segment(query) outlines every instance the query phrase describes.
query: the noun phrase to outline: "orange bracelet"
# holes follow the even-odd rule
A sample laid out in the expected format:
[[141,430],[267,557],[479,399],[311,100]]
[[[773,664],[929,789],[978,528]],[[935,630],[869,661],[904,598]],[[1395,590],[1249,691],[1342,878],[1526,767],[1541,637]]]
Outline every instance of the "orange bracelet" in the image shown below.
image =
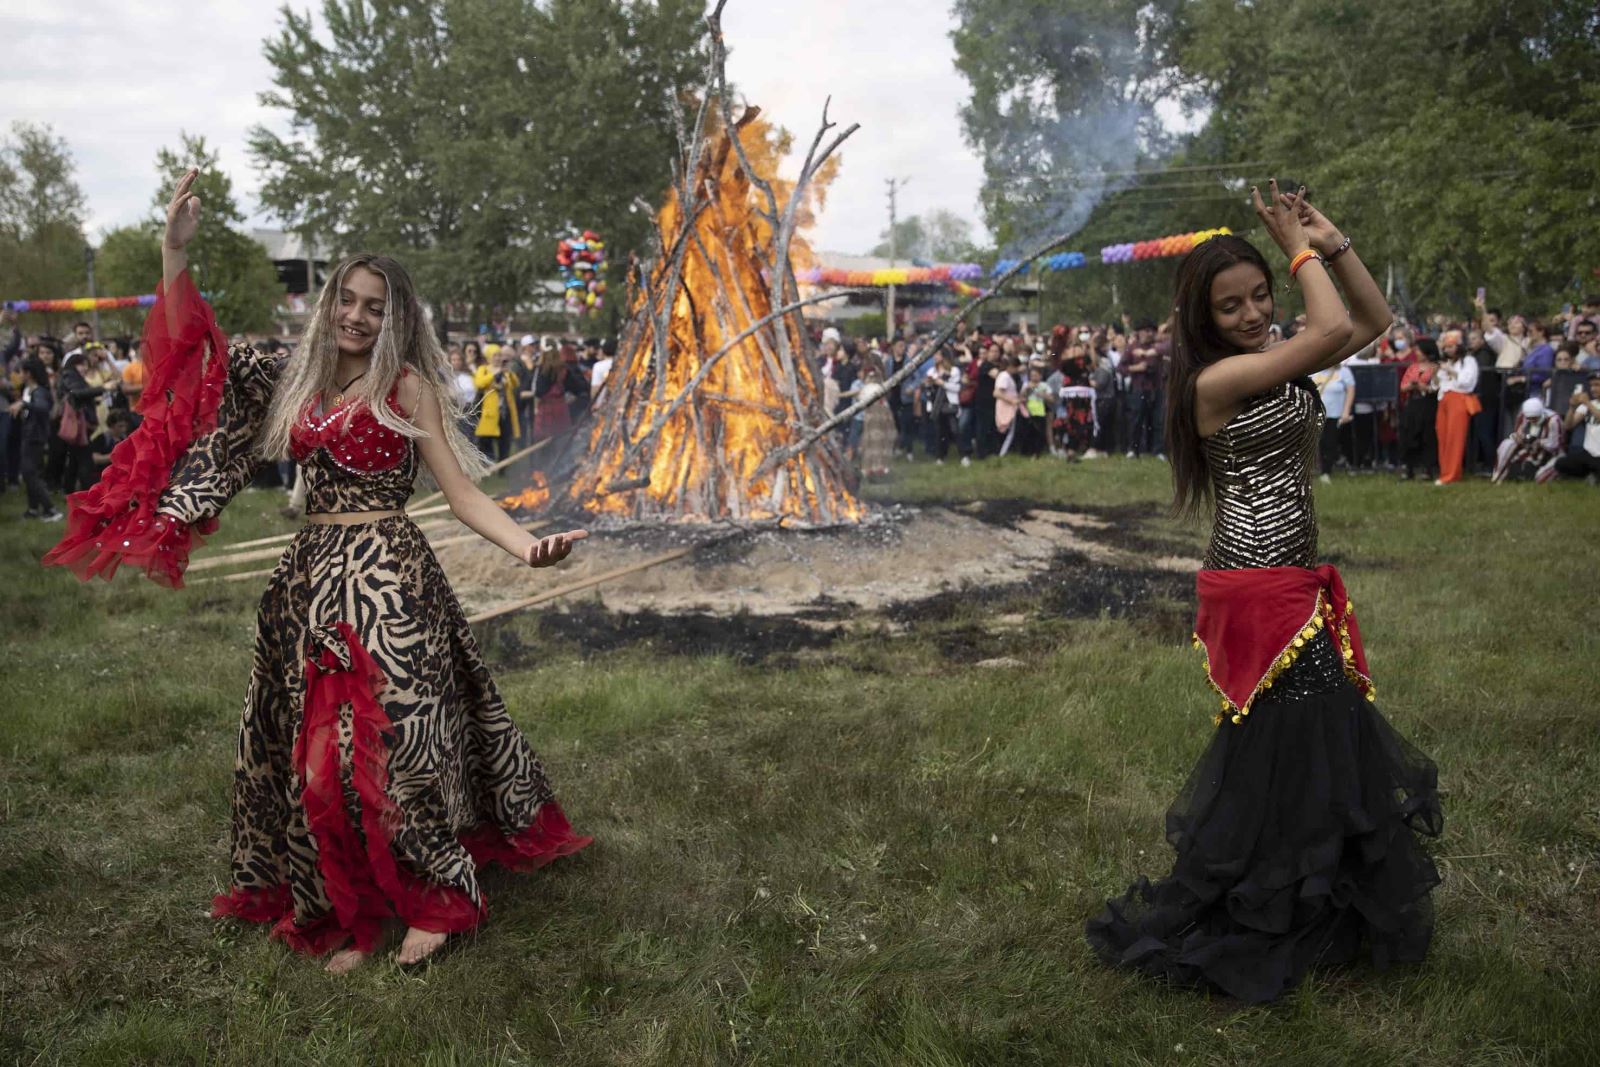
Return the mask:
[[1295,278],[1300,268],[1307,262],[1313,259],[1317,258],[1317,253],[1312,249],[1308,248],[1295,256],[1291,262],[1289,269],[1291,278]]

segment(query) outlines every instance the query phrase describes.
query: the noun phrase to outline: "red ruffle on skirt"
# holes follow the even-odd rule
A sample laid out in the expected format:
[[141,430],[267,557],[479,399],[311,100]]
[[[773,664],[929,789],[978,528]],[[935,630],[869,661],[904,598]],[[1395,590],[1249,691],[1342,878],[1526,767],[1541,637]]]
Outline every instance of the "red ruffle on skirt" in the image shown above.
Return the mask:
[[[448,934],[473,928],[487,915],[487,905],[474,905],[466,893],[421,879],[400,866],[391,849],[393,833],[403,819],[387,791],[387,749],[384,738],[393,728],[377,699],[386,680],[347,622],[323,633],[323,648],[308,661],[305,711],[293,758],[303,785],[302,798],[307,824],[318,846],[318,865],[332,910],[308,926],[297,926],[287,886],[260,889],[237,888],[214,898],[212,914],[274,924],[271,934],[302,953],[319,955],[347,945],[369,953],[377,947],[383,921],[396,916],[409,927]],[[542,806],[533,825],[510,838],[483,826],[460,836],[463,844],[479,865],[494,861],[519,870],[532,869],[587,846],[593,838],[576,836],[558,805],[552,801]],[[339,712],[344,703],[351,706],[350,784],[360,802],[361,824],[358,834],[344,799],[338,742]]]
[[480,868],[496,862],[514,871],[529,871],[541,867],[558,858],[572,854],[592,843],[592,836],[576,835],[557,802],[549,801],[540,807],[533,824],[509,838],[489,824],[483,824],[460,835],[460,841]]
[[158,287],[158,300],[146,318],[141,352],[146,366],[146,384],[137,409],[144,418],[137,429],[113,449],[111,463],[94,486],[68,497],[69,517],[63,538],[44,558],[44,564],[69,566],[83,581],[98,575],[109,580],[123,563],[141,568],[154,582],[179,588],[190,551],[201,543],[198,534],[213,532],[217,522],[212,518],[192,527],[156,513],[155,507],[177,461],[197,438],[215,428],[227,370],[227,340],[185,270],[165,293]]

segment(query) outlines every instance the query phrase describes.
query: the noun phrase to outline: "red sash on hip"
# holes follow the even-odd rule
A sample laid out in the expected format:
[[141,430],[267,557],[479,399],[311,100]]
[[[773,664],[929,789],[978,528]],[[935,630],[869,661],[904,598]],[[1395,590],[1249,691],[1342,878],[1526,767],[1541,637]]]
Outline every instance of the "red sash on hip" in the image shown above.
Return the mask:
[[1302,648],[1324,629],[1331,630],[1341,654],[1346,676],[1370,700],[1375,699],[1375,687],[1371,679],[1353,609],[1337,569],[1330,564],[1314,568],[1282,567],[1229,570],[1205,569],[1197,573],[1199,601],[1193,644],[1205,650],[1208,680],[1221,699],[1221,711],[1214,719],[1219,726],[1225,717],[1237,725],[1247,717],[1254,701],[1294,664]]

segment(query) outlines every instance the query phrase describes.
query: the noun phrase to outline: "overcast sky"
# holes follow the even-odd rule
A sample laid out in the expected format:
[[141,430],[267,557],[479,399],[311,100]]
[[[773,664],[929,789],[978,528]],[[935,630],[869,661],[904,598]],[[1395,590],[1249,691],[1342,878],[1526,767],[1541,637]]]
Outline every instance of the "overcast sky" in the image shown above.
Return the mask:
[[[281,126],[281,118],[257,105],[257,93],[271,86],[260,44],[278,25],[277,4],[266,0],[199,3],[174,0],[77,0],[60,4],[29,0],[0,0],[0,19],[8,44],[0,71],[0,119],[49,123],[71,148],[88,202],[90,235],[144,217],[154,190],[153,160],[158,147],[178,144],[180,130],[202,134],[217,148],[246,212],[258,211],[257,185],[246,150],[247,131],[258,122]],[[901,217],[946,208],[977,223],[981,163],[961,138],[957,113],[967,86],[954,69],[948,9],[943,0],[811,0],[802,6],[775,0],[731,0],[723,18],[731,50],[728,75],[773,119],[809,143],[828,93],[833,95],[831,117],[863,126],[841,149],[842,166],[813,239],[820,249],[860,253],[876,242],[887,221],[885,178],[910,178],[900,201]]]

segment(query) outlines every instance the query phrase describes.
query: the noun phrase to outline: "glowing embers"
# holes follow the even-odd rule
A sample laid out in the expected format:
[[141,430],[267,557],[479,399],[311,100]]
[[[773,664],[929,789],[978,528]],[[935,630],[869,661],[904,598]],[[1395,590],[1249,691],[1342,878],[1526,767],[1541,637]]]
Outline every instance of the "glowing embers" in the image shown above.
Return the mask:
[[528,486],[518,493],[501,498],[497,501],[504,510],[536,511],[546,506],[552,497],[546,476],[543,472],[535,470],[531,474]]

